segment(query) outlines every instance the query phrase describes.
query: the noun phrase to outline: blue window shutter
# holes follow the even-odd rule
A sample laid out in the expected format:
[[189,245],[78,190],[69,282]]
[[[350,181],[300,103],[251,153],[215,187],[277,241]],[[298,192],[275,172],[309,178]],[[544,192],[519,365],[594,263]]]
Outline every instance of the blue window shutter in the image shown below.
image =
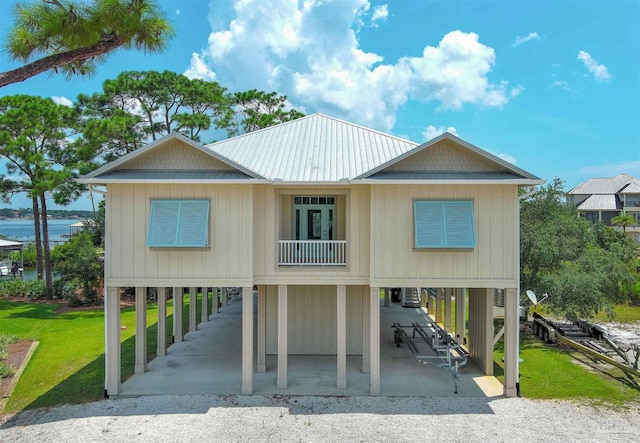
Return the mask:
[[203,200],[197,201],[182,201],[181,206],[179,225],[178,238],[177,243],[182,246],[203,247],[207,246],[208,234],[209,201]]
[[469,201],[448,201],[443,203],[445,216],[446,236],[446,243],[448,247],[457,248],[471,248],[475,247],[475,233],[473,211],[473,202]]
[[152,247],[206,247],[208,243],[209,200],[152,200],[147,237],[147,246]]
[[415,235],[416,247],[420,248],[433,247],[445,247],[445,230],[443,208],[441,202],[435,201],[414,201],[415,230]]
[[416,248],[475,248],[475,227],[473,213],[473,202],[468,200],[454,201],[428,200],[414,200],[415,242]]

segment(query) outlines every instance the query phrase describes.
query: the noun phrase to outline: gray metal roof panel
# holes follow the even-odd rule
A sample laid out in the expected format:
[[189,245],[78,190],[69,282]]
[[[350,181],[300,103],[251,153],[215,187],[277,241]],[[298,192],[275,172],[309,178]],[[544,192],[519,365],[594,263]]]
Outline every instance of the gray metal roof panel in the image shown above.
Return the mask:
[[111,180],[117,179],[128,180],[221,180],[232,180],[237,179],[242,180],[251,179],[252,177],[239,171],[234,171],[226,170],[222,171],[204,170],[119,170],[104,173],[96,177],[96,179]]
[[622,205],[619,199],[613,194],[609,195],[597,195],[597,194],[589,197],[576,207],[580,210],[586,211],[593,210],[600,210],[613,211],[622,209]]
[[635,179],[625,187],[618,193],[623,194],[640,194],[640,180],[636,179]]
[[384,171],[384,170],[374,174],[366,179],[377,180],[514,180],[526,178],[521,175],[507,171],[500,172],[490,171]]
[[567,193],[572,194],[585,195],[596,194],[615,194],[617,193],[630,183],[636,180],[632,176],[625,174],[621,174],[610,178],[593,178],[575,187]]
[[205,146],[216,153],[251,170],[264,177],[287,182],[328,182],[354,178],[397,156],[414,148],[417,144],[400,138],[320,114],[315,114],[292,121]]

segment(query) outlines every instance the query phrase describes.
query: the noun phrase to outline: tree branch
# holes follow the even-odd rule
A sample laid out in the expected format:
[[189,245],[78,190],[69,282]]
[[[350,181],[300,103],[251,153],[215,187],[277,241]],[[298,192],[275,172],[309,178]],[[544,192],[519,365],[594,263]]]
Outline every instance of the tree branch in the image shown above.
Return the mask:
[[23,66],[17,69],[0,73],[0,88],[14,83],[18,83],[49,70],[69,64],[77,62],[83,62],[93,57],[101,55],[116,49],[124,44],[124,40],[112,33],[102,36],[98,42],[91,46],[86,48],[81,48],[50,55]]

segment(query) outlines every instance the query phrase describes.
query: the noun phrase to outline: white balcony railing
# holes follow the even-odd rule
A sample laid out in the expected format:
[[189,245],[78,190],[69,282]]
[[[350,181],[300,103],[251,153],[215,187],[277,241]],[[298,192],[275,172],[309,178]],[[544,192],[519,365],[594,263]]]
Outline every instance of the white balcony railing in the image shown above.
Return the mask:
[[346,265],[346,240],[279,240],[279,265],[290,266],[342,266]]

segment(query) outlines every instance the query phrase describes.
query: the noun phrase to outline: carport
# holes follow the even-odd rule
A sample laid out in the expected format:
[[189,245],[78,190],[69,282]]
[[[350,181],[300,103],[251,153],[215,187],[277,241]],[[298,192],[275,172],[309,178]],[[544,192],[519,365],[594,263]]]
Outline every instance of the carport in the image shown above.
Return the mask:
[[[117,397],[182,394],[187,395],[233,395],[241,393],[242,383],[242,298],[232,299],[216,313],[198,325],[197,330],[186,334],[183,341],[170,345],[165,356],[160,356],[148,363],[146,372],[135,374],[123,383]],[[396,347],[391,326],[395,322],[408,323],[426,321],[424,309],[417,308],[404,308],[394,303],[384,307],[381,299],[380,316],[380,374],[381,396],[413,396],[436,397],[454,396],[473,397],[490,397],[503,395],[503,386],[493,376],[487,376],[471,361],[460,370],[458,394],[454,394],[453,378],[448,370],[433,366],[420,364],[405,346]],[[336,355],[288,355],[288,387],[277,388],[277,355],[266,355],[266,372],[253,372],[253,394],[367,396],[370,392],[370,375],[362,372],[362,355],[347,355],[347,389],[336,389]],[[254,293],[254,304],[258,298]],[[254,318],[257,310],[254,306]]]

